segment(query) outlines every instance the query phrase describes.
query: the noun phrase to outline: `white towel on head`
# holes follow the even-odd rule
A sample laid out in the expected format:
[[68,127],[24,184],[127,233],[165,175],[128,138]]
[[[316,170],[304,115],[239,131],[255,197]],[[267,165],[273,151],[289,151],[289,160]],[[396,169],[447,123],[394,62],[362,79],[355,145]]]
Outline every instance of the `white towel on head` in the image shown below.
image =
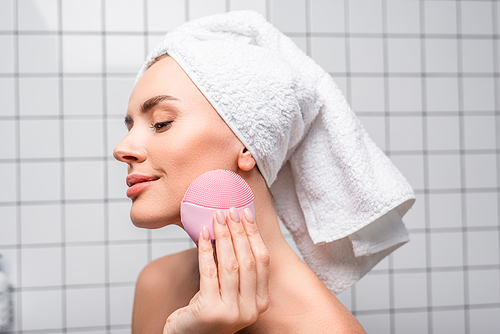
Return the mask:
[[279,218],[290,231],[306,262],[334,293],[340,292],[358,280],[381,259],[408,240],[408,235],[401,218],[414,202],[413,190],[404,177],[369,137],[329,74],[322,69],[288,38],[269,23],[258,13],[250,11],[239,11],[207,17],[189,22],[168,33],[148,57],[138,75],[138,79],[156,57],[168,53],[183,69],[255,158],[262,174],[275,197],[275,205]]

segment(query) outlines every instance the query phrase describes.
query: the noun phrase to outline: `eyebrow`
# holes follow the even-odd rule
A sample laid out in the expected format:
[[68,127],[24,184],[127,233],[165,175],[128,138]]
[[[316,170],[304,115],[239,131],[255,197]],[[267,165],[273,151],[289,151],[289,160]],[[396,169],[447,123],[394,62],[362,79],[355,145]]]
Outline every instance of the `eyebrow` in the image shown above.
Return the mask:
[[[172,96],[168,95],[160,95],[150,98],[141,104],[140,109],[141,113],[146,113],[150,111],[152,109],[158,104],[163,101],[178,101],[178,99]],[[124,120],[125,125],[128,127],[132,125],[133,125],[133,118],[128,115],[127,115]]]
[[142,104],[140,108],[141,113],[146,113],[148,112],[158,104],[163,101],[177,101],[178,99],[172,96],[168,95],[159,95],[151,98],[142,103]]

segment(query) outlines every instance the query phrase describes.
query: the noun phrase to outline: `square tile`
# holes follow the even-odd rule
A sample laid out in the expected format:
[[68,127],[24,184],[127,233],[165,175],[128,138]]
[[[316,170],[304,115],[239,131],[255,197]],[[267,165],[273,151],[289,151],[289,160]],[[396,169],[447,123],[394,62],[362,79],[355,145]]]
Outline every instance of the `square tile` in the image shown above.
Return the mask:
[[100,203],[84,203],[80,204],[65,204],[65,241],[70,243],[73,242],[85,242],[104,241],[105,229],[106,228],[104,220],[104,204]]
[[353,299],[352,292],[352,288],[346,288],[348,289],[344,290],[338,294],[337,293],[336,297],[347,309],[351,311],[352,309],[352,297]]
[[2,51],[0,54],[0,73],[15,73],[14,62],[14,35],[0,35],[0,48]]
[[311,32],[318,33],[341,33],[345,32],[345,21],[344,14],[345,16],[344,1],[315,0],[313,1],[309,1],[310,9],[310,26]]
[[429,185],[431,189],[461,189],[460,166],[460,156],[457,154],[452,154],[448,155],[428,155]]
[[59,86],[57,78],[19,78],[19,105],[20,115],[25,116],[29,116],[34,115],[38,116],[47,115],[59,115]]
[[0,30],[6,31],[11,30],[13,30],[13,26],[14,6],[13,0],[3,0],[1,1],[0,2]]
[[[64,87],[63,92],[63,97],[64,115],[103,115],[103,88],[102,79],[92,78],[64,78],[63,83]],[[86,92],[84,96],[82,96],[82,92]]]
[[465,320],[464,322],[465,315],[463,310],[448,310],[446,311],[433,311],[432,316],[432,327],[434,333],[450,333],[465,334]]
[[414,155],[392,155],[390,159],[394,164],[398,168],[408,181],[414,189],[424,189],[424,169],[423,156],[418,154]]
[[370,137],[377,145],[381,150],[386,150],[386,133],[385,124],[386,126],[385,116],[358,116],[358,118],[362,124],[363,127],[369,135]]
[[394,304],[395,308],[406,308],[427,307],[427,294],[426,273],[398,273],[394,275]]
[[461,7],[460,15],[461,13],[461,32],[464,34],[485,34],[490,35],[493,33],[492,12],[492,3],[487,2],[475,1],[463,1],[460,3]]
[[186,9],[185,0],[172,0],[167,2],[160,0],[147,0],[147,23],[148,31],[158,31],[164,33],[173,29],[185,22],[186,18]]
[[423,12],[425,23],[425,33],[440,34],[457,34],[456,27],[456,5],[454,1],[426,1],[424,4],[424,14]]
[[498,234],[491,231],[468,231],[467,236],[468,264],[473,266],[476,265],[498,265],[500,261],[499,254],[499,238]]
[[62,294],[60,290],[52,290],[48,291],[24,291],[21,293],[22,307],[22,327],[23,331],[34,330],[50,330],[51,333],[55,333],[57,328],[58,329],[62,328]]
[[106,51],[106,71],[112,73],[130,74],[135,76],[142,65],[146,57],[144,47],[144,36],[130,35],[129,36],[123,35],[109,35],[105,37]]
[[107,194],[108,198],[119,199],[126,200],[126,192],[128,188],[126,184],[127,171],[127,167],[124,163],[116,161],[107,161],[108,169],[108,173],[107,177],[108,187],[108,192]]
[[65,157],[102,157],[104,153],[103,130],[103,120],[85,119],[79,120],[64,120],[64,140],[65,138],[64,147]]
[[0,108],[0,116],[12,116],[16,114],[15,95],[16,97],[15,90],[16,84],[13,78],[4,78],[0,77],[0,99],[2,102],[2,108]]
[[461,194],[459,193],[454,193],[450,194],[429,194],[429,208],[430,228],[462,228],[462,216],[460,208],[462,207]]
[[62,8],[62,29],[66,31],[98,31],[102,30],[101,20],[102,12],[101,0],[88,0],[84,1],[76,0],[66,0],[61,2]]
[[18,23],[18,29],[24,31],[55,31],[58,27],[58,13],[59,9],[57,0],[24,0],[17,3]]
[[387,3],[387,29],[389,33],[409,33],[416,34],[420,33],[420,11],[419,2],[415,1],[409,1],[389,0]]
[[395,151],[422,150],[422,116],[390,116],[390,142],[391,144],[390,149]]
[[388,67],[389,72],[398,73],[421,73],[420,44],[420,40],[416,39],[400,38],[387,38],[388,48]]
[[390,305],[389,296],[390,296],[389,287],[389,280],[388,275],[378,274],[368,274],[361,280],[356,283],[356,306],[357,310],[372,310],[389,309]]
[[393,253],[393,263],[394,269],[407,269],[426,268],[426,256],[427,252],[426,247],[426,235],[421,233],[410,233],[410,241],[399,248]]
[[[6,273],[8,277],[8,281],[12,284],[14,288],[21,286],[21,283],[18,276],[18,254],[20,254],[15,247],[8,249],[3,249],[1,253],[2,257],[1,263],[2,265],[2,270]],[[16,301],[16,299],[13,300]]]
[[106,17],[105,20],[105,29],[108,31],[118,32],[131,31],[144,31],[144,4],[142,0],[106,0],[104,9]]
[[345,38],[325,37],[311,37],[311,56],[326,72],[346,72],[345,45]]
[[[102,36],[68,35],[64,35],[62,38],[62,48],[63,70],[66,73],[100,73],[103,69],[103,65]],[[81,61],[83,57],[86,61]]]
[[430,150],[460,150],[460,145],[459,132],[460,134],[459,120],[458,116],[440,116],[430,115],[426,118],[427,124],[427,148]]
[[355,33],[383,33],[382,24],[382,0],[351,0],[349,3],[349,14],[350,32]]
[[21,250],[21,282],[23,287],[52,287],[62,285],[61,260],[61,255],[62,251],[60,247],[51,247],[49,248],[25,248]]
[[464,119],[464,129],[465,149],[496,149],[496,141],[495,116],[483,115],[485,116],[478,116],[466,115],[462,118]]
[[403,220],[406,226],[411,229],[415,228],[415,229],[419,228],[420,229],[426,227],[425,208],[426,206],[425,201],[424,194],[420,194],[416,193],[416,201],[410,209],[403,218]]
[[147,240],[147,230],[145,229],[134,226],[130,219],[130,203],[108,203],[109,225],[109,240]]
[[0,156],[4,159],[16,159],[16,146],[17,130],[17,126],[16,121],[10,120],[0,120]]
[[383,78],[365,77],[364,78],[352,77],[351,80],[351,99],[350,104],[353,111],[357,112],[361,111],[372,112],[381,112],[385,111],[384,94],[384,87]]
[[0,202],[16,202],[18,199],[17,184],[18,180],[16,180],[17,176],[17,164],[13,163],[0,163],[0,175],[8,175],[12,177],[5,177],[0,180],[0,189],[3,189],[0,193]]
[[85,162],[65,162],[65,198],[71,200],[76,200],[103,199],[104,195],[104,165],[102,161],[91,161]]
[[463,77],[463,107],[464,111],[469,111],[473,112],[480,111],[495,111],[495,105],[494,78],[479,78]]
[[466,193],[466,200],[467,226],[497,226],[499,221],[498,212],[498,194],[494,193]]
[[454,39],[446,39],[434,38],[425,40],[425,68],[426,72],[439,73],[455,73],[458,71],[457,48],[457,41]]
[[186,240],[187,241],[165,241],[161,242],[157,241],[152,244],[152,260],[160,258],[167,255],[177,253],[194,247],[190,242]]
[[61,205],[25,205],[21,207],[21,242],[24,244],[56,243],[62,242],[61,235]]
[[[58,54],[58,44],[56,36],[32,35],[21,35],[18,37],[19,57],[18,55],[19,69],[20,73],[31,73],[35,74],[48,73],[57,73],[59,69],[58,64],[59,59]],[[33,50],[36,50],[36,57],[33,57]]]
[[60,155],[60,120],[20,120],[20,158],[58,158]]
[[362,73],[384,73],[383,50],[382,38],[368,38],[352,37],[350,40],[350,50],[351,72]]
[[65,263],[66,277],[66,284],[70,285],[77,284],[104,284],[106,279],[105,274],[105,258],[106,254],[104,246],[67,246],[66,249]]
[[357,315],[356,317],[367,333],[390,333],[390,318],[389,314],[367,314],[365,315]]
[[271,23],[283,33],[306,33],[306,18],[304,14],[306,9],[306,0],[273,0],[271,3]]
[[466,188],[489,188],[496,187],[497,183],[497,179],[498,169],[496,161],[496,158],[494,154],[465,154],[465,166]]
[[20,178],[20,188],[21,192],[20,196],[22,201],[41,201],[60,200],[60,185],[61,179],[60,164],[55,162],[33,162],[31,163],[21,163],[20,169],[21,173]]
[[500,296],[499,285],[498,283],[500,278],[498,269],[494,269],[492,270],[472,270],[468,272],[469,278],[469,300],[470,304],[498,304],[500,301]]
[[493,58],[493,40],[462,39],[462,58],[463,66],[462,68],[464,73],[490,73],[494,71]]
[[147,264],[147,244],[143,243],[134,245],[133,244],[121,245],[109,245],[109,279],[111,283],[134,283],[143,267]]
[[461,232],[435,233],[437,232],[431,234],[430,239],[431,243],[430,248],[431,261],[432,267],[461,267],[464,265],[463,260],[463,248],[462,241],[463,237]]
[[69,328],[101,326],[106,326],[106,305],[105,288],[95,288],[91,289],[87,288],[85,289],[68,289],[66,292],[66,321]]
[[0,235],[0,246],[15,245],[17,244],[18,233],[17,230],[17,212],[16,207],[12,206],[0,206],[0,216],[3,218],[0,222],[0,229],[2,232]]
[[389,97],[389,110],[395,112],[415,111],[420,112],[422,111],[422,85],[421,78],[410,78],[388,77]]
[[[131,93],[133,89],[135,80],[135,76],[133,77],[121,78],[109,78],[106,83],[106,89],[107,115],[117,115],[122,117],[120,120],[122,123],[124,129],[123,120],[125,116],[128,105],[128,101]],[[139,66],[142,63],[138,63]]]
[[459,306],[464,304],[464,286],[463,271],[458,271],[454,272],[431,272],[432,290],[432,307],[447,306]]
[[428,327],[428,322],[427,313],[423,312],[419,312],[417,313],[397,313],[394,315],[395,319],[395,333],[418,334],[427,333]]
[[427,111],[434,112],[457,112],[459,107],[458,106],[459,97],[458,96],[458,81],[456,77],[451,78],[426,78]]
[[495,333],[500,327],[500,308],[496,307],[497,308],[479,309],[470,309],[469,311],[470,333]]
[[110,287],[110,307],[109,311],[110,315],[110,325],[130,325],[132,317],[132,312],[134,293],[134,286],[128,287]]
[[201,0],[188,0],[189,10],[189,20],[199,18],[210,15],[222,13],[226,12],[227,8],[226,7],[226,0],[213,0],[209,2]]

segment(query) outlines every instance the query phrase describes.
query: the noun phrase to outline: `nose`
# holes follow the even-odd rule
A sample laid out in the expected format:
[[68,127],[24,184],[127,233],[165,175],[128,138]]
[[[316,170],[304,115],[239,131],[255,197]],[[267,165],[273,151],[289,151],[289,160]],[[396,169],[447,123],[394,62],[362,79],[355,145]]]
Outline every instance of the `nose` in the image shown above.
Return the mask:
[[129,132],[122,140],[113,150],[113,155],[116,160],[127,163],[127,164],[131,164],[135,162],[140,163],[146,160],[146,153],[144,149],[140,147],[139,143],[135,142],[131,136],[131,132]]

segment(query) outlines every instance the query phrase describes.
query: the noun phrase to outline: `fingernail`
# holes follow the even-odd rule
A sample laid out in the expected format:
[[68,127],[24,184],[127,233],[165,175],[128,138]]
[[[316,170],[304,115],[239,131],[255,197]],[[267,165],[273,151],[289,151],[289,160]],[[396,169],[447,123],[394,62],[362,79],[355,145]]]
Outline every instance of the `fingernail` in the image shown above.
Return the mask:
[[216,214],[217,220],[219,224],[224,225],[226,224],[226,221],[224,213],[222,210],[217,210]]
[[244,214],[246,219],[249,223],[253,223],[255,218],[254,217],[253,213],[252,212],[249,208],[245,208],[244,210]]
[[231,207],[229,211],[231,219],[235,222],[240,222],[239,214],[238,213],[236,209],[237,208]]
[[207,226],[203,226],[202,231],[202,235],[204,239],[204,240],[208,241],[210,238],[210,234]]

